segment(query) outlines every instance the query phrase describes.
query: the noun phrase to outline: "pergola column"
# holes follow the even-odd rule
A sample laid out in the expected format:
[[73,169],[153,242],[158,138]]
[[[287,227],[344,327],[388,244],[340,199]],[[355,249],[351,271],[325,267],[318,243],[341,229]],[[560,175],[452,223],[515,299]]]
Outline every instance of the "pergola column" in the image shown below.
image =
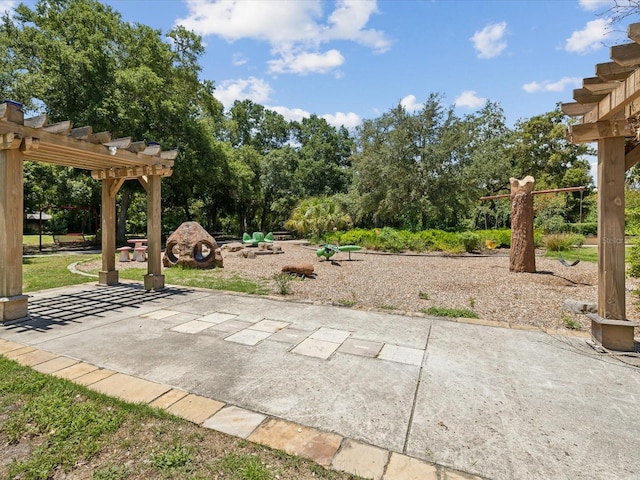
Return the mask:
[[161,252],[161,175],[151,175],[147,177],[146,185],[147,199],[147,236],[148,272],[144,279],[145,290],[156,290],[164,288],[164,275],[162,275]]
[[598,210],[598,282],[598,313],[602,318],[625,320],[625,219],[624,215],[625,203],[625,137],[601,138],[598,142],[598,196],[597,200]]
[[625,136],[598,138],[598,310],[598,315],[590,315],[592,336],[606,348],[617,350],[634,351],[634,328],[637,324],[626,320],[625,287]]
[[102,229],[101,243],[102,253],[102,269],[99,273],[99,283],[106,285],[113,285],[118,283],[119,279],[118,272],[115,267],[116,229],[116,201],[115,196],[120,185],[116,179],[103,179],[102,184],[101,230]]
[[24,195],[23,190],[23,160],[20,150],[13,145],[13,134],[10,139],[3,135],[0,139],[0,323],[16,320],[26,317],[28,313],[27,296],[22,294],[22,252],[23,214]]

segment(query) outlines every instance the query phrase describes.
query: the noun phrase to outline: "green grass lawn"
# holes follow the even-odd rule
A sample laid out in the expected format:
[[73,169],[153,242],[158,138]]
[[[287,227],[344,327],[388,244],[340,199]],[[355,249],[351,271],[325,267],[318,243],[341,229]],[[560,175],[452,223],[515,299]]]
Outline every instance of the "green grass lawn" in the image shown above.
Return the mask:
[[71,264],[75,262],[94,260],[100,255],[65,255],[47,255],[31,257],[23,257],[23,291],[27,292],[95,281],[97,279],[70,272],[67,267]]
[[155,479],[218,479],[241,480],[311,479],[358,479],[351,475],[328,470],[312,462],[204,428],[144,405],[129,404],[59,378],[42,374],[0,356],[0,474],[0,478],[30,480],[57,478],[91,478],[95,480]]
[[569,263],[571,263],[576,260],[594,263],[597,263],[598,257],[598,248],[594,247],[582,247],[580,248],[575,248],[560,252],[554,251],[547,251],[545,255],[546,257],[555,258],[562,258]]

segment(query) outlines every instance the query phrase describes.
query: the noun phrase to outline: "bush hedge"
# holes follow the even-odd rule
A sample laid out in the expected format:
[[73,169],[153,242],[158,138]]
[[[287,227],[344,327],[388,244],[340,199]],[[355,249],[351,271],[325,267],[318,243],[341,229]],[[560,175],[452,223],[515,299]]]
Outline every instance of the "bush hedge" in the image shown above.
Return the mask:
[[[347,231],[339,231],[326,234],[322,239],[326,243],[344,245],[357,245],[370,250],[397,252],[409,251],[416,252],[423,252],[440,251],[454,253],[478,251],[484,249],[487,240],[495,243],[495,248],[509,248],[511,243],[511,234],[510,229],[480,230],[476,231],[452,232],[433,229],[416,232],[405,230],[398,230],[388,227],[367,230],[359,228]],[[541,246],[545,243],[542,231],[536,230],[533,235],[536,246]]]

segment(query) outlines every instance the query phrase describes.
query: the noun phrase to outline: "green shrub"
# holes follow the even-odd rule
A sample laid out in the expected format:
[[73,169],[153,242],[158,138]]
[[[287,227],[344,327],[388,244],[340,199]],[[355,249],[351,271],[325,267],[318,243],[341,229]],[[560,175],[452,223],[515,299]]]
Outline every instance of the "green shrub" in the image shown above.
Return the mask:
[[544,237],[544,246],[550,251],[565,251],[570,249],[576,246],[581,247],[584,242],[584,236],[576,234],[555,234]]
[[628,264],[627,272],[629,276],[636,278],[640,277],[640,238],[636,238],[633,242],[628,254],[627,260]]
[[509,248],[511,243],[511,233],[510,229],[493,229],[491,230],[481,230],[477,231],[478,235],[482,238],[486,240],[493,240],[496,244],[496,248]]
[[459,235],[459,239],[463,246],[466,252],[470,252],[475,251],[481,249],[482,245],[482,241],[480,235],[476,233],[472,232],[463,232]]
[[567,223],[566,225],[569,232],[574,233],[580,234],[585,236],[589,235],[590,236],[597,236],[597,222],[589,222],[587,223]]

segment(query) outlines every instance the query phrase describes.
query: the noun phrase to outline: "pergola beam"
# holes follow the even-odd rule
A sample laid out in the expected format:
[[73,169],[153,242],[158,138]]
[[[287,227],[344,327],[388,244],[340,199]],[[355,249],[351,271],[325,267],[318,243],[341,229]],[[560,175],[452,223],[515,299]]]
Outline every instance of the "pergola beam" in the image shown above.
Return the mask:
[[624,110],[626,104],[640,97],[640,70],[635,70],[623,81],[621,81],[619,86],[598,102],[598,106],[584,116],[583,123],[593,123],[599,121],[613,119],[615,115]]
[[163,151],[157,142],[133,142],[129,137],[113,139],[109,132],[93,133],[92,127],[88,126],[73,129],[70,120],[48,125],[48,116],[41,115],[25,120],[21,105],[15,102],[5,101],[0,104],[0,324],[28,316],[27,296],[22,293],[23,168],[23,161],[29,160],[73,167],[91,171],[92,177],[102,181],[102,268],[99,274],[99,283],[109,285],[118,283],[118,272],[115,267],[115,242],[116,194],[127,179],[140,179],[146,186],[149,247],[148,273],[145,277],[144,284],[147,290],[164,288],[164,277],[161,272],[161,177],[171,176],[177,150]]
[[[637,324],[626,320],[625,287],[625,194],[625,171],[640,162],[640,147],[628,148],[632,144],[630,139],[638,137],[639,110],[636,104],[640,94],[640,23],[629,25],[628,35],[635,43],[613,46],[609,55],[614,62],[596,65],[596,78],[584,78],[583,90],[606,94],[591,108],[585,106],[584,110],[570,104],[562,111],[576,113],[584,111],[581,124],[571,125],[568,130],[568,139],[574,143],[598,142],[598,314],[591,317],[591,336],[606,348],[617,350],[631,351],[635,350],[634,329]],[[578,90],[573,96],[578,103],[589,104],[587,94]]]
[[595,67],[595,72],[596,76],[606,82],[615,81],[620,81],[625,79],[634,71],[634,67],[628,67],[620,65],[614,62],[608,62],[604,63],[598,64]]

